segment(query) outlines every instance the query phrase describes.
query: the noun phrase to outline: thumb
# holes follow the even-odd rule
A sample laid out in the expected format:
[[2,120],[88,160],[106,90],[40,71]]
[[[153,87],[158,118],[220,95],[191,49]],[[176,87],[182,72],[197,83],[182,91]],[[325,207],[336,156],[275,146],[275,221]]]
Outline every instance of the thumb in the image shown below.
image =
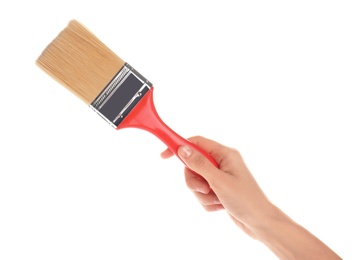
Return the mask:
[[218,169],[204,156],[199,152],[198,151],[193,149],[186,145],[183,145],[178,148],[178,154],[181,160],[185,163],[188,168],[200,175],[207,180],[210,184],[211,185],[220,173],[219,169]]

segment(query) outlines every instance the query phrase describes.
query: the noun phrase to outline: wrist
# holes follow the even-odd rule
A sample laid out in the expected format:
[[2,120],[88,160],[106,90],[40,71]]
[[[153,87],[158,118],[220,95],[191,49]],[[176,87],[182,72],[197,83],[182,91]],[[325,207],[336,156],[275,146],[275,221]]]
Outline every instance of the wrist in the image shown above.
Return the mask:
[[283,222],[288,222],[292,220],[284,213],[280,209],[270,202],[269,203],[264,204],[262,209],[259,208],[259,212],[253,220],[249,222],[249,226],[255,235],[255,239],[256,239],[262,242],[263,240],[268,238],[273,232],[278,225]]
[[259,219],[259,223],[253,226],[253,230],[254,238],[265,245],[278,256],[282,259],[294,259],[294,256],[291,249],[291,251],[288,250],[295,241],[289,241],[288,234],[292,234],[293,230],[298,228],[296,223],[277,207],[271,203],[268,209],[263,216],[263,217]]
[[270,203],[270,204],[267,209],[262,216],[260,216],[257,222],[257,224],[253,225],[252,229],[253,229],[255,236],[256,239],[262,242],[266,240],[271,240],[275,232],[279,230],[280,226],[292,224],[294,223],[288,216],[277,207],[274,205]]

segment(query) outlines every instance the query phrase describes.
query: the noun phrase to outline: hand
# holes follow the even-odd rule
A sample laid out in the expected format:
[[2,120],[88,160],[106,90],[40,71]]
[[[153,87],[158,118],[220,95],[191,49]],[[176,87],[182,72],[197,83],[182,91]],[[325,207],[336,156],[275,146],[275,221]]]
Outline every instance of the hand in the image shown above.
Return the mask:
[[[180,158],[186,165],[184,172],[187,186],[191,189],[199,201],[207,211],[213,211],[225,209],[235,223],[250,236],[262,242],[281,259],[341,259],[336,253],[310,232],[295,222],[269,201],[259,186],[247,167],[238,151],[220,144],[214,141],[201,137],[194,137],[189,140],[210,154],[220,167],[217,168],[207,159],[197,151],[187,146],[183,146],[179,147],[178,154]],[[168,149],[161,153],[162,158],[168,158],[174,154]]]
[[[255,238],[253,227],[262,223],[266,216],[273,211],[273,207],[264,194],[251,174],[244,162],[240,154],[237,150],[224,146],[214,141],[201,137],[195,137],[188,139],[192,142],[203,149],[213,157],[219,165],[219,170],[215,167],[204,157],[198,152],[186,146],[179,147],[179,155],[189,168],[185,168],[185,178],[187,186],[191,189],[204,208],[208,211],[214,211],[224,209],[228,212],[234,222],[249,235]],[[170,150],[166,150],[160,155],[164,158],[168,158],[173,155]],[[193,172],[197,172],[199,175]]]

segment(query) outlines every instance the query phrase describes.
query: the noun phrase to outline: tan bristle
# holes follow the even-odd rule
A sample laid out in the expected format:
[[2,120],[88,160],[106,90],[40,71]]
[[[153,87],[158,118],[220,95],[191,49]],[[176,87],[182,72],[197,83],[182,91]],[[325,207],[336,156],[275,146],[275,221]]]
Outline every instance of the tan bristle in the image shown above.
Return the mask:
[[71,20],[68,25],[46,48],[37,60],[36,64],[52,77],[79,97],[86,103],[89,104],[93,101],[120,69],[124,66],[125,62],[112,51],[87,29],[76,20]]

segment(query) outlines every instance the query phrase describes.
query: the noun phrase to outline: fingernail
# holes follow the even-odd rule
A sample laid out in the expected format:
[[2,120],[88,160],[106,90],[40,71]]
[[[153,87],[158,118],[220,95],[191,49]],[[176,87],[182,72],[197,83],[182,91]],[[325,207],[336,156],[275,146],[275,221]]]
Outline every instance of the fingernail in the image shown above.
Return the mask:
[[179,154],[183,157],[188,158],[192,153],[192,151],[190,147],[184,145],[180,147],[179,150]]
[[209,189],[207,189],[204,187],[197,187],[195,191],[205,194],[208,194],[209,193]]

